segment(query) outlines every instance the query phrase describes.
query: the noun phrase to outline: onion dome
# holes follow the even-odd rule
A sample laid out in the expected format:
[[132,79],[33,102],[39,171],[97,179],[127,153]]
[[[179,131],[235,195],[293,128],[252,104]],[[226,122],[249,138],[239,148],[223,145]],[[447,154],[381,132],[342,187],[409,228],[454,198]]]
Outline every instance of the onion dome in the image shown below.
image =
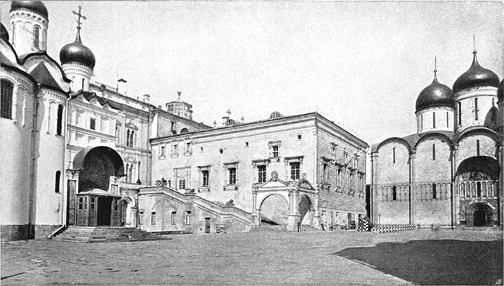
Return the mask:
[[454,107],[455,103],[454,96],[452,90],[447,86],[438,82],[436,72],[437,74],[437,70],[434,70],[434,79],[432,83],[421,91],[417,99],[416,104],[416,110],[417,112],[425,108],[435,106],[441,106]]
[[0,24],[0,38],[7,42],[9,41],[9,34],[7,30],[3,24],[1,22]]
[[499,102],[504,101],[504,79],[503,79],[500,84],[498,88],[497,94],[498,98],[498,100]]
[[41,15],[48,19],[48,11],[46,7],[42,2],[43,1],[13,1],[11,5],[11,7],[10,12],[11,12],[18,9],[26,9]]
[[467,88],[485,86],[489,86],[498,87],[499,83],[499,79],[497,75],[492,71],[488,69],[484,68],[480,66],[477,60],[477,52],[475,49],[471,67],[456,80],[453,86],[453,92],[455,93],[459,91]]
[[90,68],[93,69],[95,65],[95,59],[94,55],[90,49],[84,45],[83,45],[81,41],[80,32],[78,31],[75,41],[66,45],[61,49],[60,54],[60,60],[62,65],[68,63],[72,63],[81,64]]

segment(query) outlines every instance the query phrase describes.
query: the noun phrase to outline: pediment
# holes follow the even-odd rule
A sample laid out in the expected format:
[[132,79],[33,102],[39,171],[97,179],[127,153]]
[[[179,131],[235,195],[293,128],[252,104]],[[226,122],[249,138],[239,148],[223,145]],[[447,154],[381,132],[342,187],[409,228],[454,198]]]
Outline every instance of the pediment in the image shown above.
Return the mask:
[[278,181],[269,181],[264,184],[265,185],[260,186],[260,188],[277,188],[288,187],[289,185],[288,183],[280,180],[276,180]]

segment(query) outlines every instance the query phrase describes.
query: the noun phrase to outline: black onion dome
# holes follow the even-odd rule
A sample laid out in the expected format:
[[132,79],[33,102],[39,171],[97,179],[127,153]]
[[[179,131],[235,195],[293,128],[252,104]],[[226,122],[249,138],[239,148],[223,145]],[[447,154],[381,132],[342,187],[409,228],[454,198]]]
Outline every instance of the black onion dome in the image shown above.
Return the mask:
[[447,86],[438,82],[435,75],[433,82],[422,90],[419,95],[416,102],[416,111],[419,111],[425,108],[435,106],[443,106],[454,107],[455,103],[454,96],[452,90]]
[[46,7],[42,2],[43,1],[12,1],[11,6],[10,12],[17,9],[26,9],[32,11],[41,15],[48,19],[48,11]]
[[504,79],[503,79],[500,84],[498,88],[497,94],[498,98],[498,101],[503,101],[504,99]]
[[61,49],[60,54],[60,58],[61,64],[74,63],[81,64],[90,68],[93,69],[95,65],[95,59],[94,55],[90,49],[82,44],[80,36],[80,33],[78,33],[75,41],[66,45]]
[[473,61],[471,67],[456,80],[453,86],[453,92],[455,93],[459,91],[467,88],[485,86],[489,86],[498,87],[499,83],[499,78],[494,72],[479,65],[477,60],[476,51],[474,51]]
[[9,34],[7,30],[3,24],[1,22],[0,24],[0,38],[7,42],[9,41]]

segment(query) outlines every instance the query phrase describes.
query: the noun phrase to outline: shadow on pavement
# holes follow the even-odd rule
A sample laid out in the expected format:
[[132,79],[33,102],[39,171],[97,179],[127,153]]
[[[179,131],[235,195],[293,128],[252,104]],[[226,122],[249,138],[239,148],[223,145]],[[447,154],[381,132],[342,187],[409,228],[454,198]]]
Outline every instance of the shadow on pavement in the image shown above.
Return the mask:
[[363,262],[376,269],[416,284],[429,285],[449,284],[454,285],[466,284],[473,285],[502,285],[503,271],[503,240],[489,241],[436,240],[414,240],[403,243],[380,243],[373,247],[364,247],[348,248],[332,254],[359,262]]

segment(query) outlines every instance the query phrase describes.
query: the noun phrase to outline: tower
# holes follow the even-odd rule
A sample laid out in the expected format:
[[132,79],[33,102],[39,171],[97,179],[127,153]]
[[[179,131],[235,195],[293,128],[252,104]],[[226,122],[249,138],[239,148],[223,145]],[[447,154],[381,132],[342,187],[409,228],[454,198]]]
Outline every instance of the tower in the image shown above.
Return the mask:
[[11,36],[11,42],[19,55],[46,50],[47,48],[48,14],[46,6],[40,1],[12,1],[10,12]]
[[417,130],[418,135],[429,131],[453,131],[454,101],[453,92],[449,87],[438,82],[437,77],[437,61],[435,60],[434,78],[431,84],[423,89],[417,98],[416,104]]
[[81,19],[86,19],[86,17],[81,14],[81,8],[79,5],[79,12],[72,11],[78,17],[77,24],[77,32],[75,41],[64,46],[60,52],[60,59],[62,66],[62,68],[68,78],[72,80],[71,89],[73,91],[83,90],[86,91],[89,89],[89,82],[92,75],[95,64],[95,56],[89,48],[82,44],[80,33],[82,21],[81,23]]

